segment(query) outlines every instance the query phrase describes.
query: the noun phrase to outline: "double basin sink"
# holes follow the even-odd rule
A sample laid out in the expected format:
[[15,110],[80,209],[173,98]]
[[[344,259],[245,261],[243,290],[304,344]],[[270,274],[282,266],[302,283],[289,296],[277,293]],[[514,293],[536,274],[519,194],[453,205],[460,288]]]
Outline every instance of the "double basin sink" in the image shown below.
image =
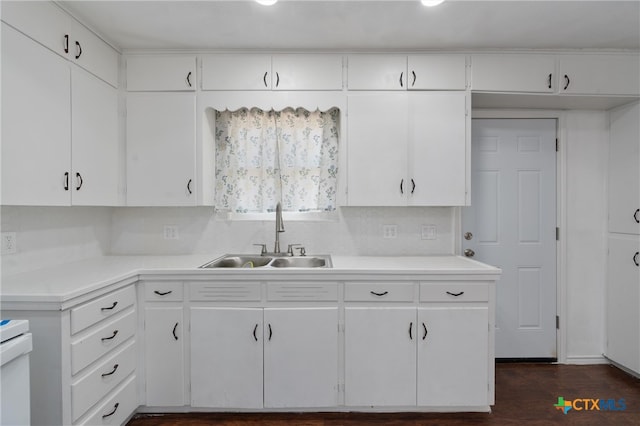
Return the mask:
[[284,255],[280,256],[240,255],[234,255],[230,254],[212,261],[200,267],[201,268],[267,268],[271,267],[276,268],[332,268],[331,257],[328,255],[298,256],[290,256]]

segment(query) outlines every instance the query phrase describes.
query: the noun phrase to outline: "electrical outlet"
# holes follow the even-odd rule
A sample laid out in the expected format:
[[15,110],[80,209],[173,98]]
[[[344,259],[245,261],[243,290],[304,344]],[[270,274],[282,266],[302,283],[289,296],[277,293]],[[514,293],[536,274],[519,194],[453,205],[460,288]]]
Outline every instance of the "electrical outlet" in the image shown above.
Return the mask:
[[397,225],[383,225],[382,228],[383,234],[383,238],[389,239],[392,238],[397,238]]
[[16,232],[2,232],[1,235],[1,254],[14,254],[17,252],[16,239]]
[[179,239],[179,235],[178,226],[176,225],[165,225],[164,228],[164,239],[167,240],[177,240]]
[[423,225],[422,227],[421,234],[421,238],[424,240],[436,240],[437,238],[437,227],[434,225]]

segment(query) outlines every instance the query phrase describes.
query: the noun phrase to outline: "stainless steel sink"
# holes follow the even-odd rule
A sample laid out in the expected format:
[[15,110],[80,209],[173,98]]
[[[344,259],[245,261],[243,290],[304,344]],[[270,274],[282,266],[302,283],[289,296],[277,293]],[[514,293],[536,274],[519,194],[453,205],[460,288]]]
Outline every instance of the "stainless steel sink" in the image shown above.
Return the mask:
[[221,258],[220,258],[201,266],[200,268],[252,268],[265,266],[274,259],[272,257],[249,255],[227,255]]
[[331,257],[328,255],[298,256],[269,256],[247,255],[233,255],[229,254],[203,265],[199,268],[268,268],[272,267],[277,268],[332,268]]
[[271,262],[270,266],[281,268],[295,267],[314,268],[323,267],[327,267],[327,259],[323,257],[311,256],[301,256],[299,257],[288,257],[276,258]]

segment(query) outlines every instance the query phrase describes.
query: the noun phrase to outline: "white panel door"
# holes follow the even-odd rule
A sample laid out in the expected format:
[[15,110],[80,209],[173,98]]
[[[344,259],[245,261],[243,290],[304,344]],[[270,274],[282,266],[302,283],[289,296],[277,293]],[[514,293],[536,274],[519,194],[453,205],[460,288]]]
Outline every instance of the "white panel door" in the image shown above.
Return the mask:
[[71,20],[72,24],[70,30],[70,59],[88,71],[100,78],[114,87],[118,87],[119,65],[119,53],[83,25],[76,21]]
[[90,205],[113,206],[119,204],[119,189],[121,168],[118,116],[118,94],[115,88],[75,67],[72,71],[72,145],[72,205]]
[[338,403],[338,308],[301,308],[297,309],[267,308],[264,312],[264,404],[265,408],[322,407],[335,407]]
[[638,123],[640,119],[640,104],[636,103],[632,105],[619,108],[610,113],[610,137],[608,182],[609,196],[609,207],[608,212],[609,232],[640,234],[640,127]]
[[128,93],[127,100],[126,145],[127,157],[127,204],[142,206],[175,206],[196,205],[195,161],[195,95],[191,93]]
[[271,90],[271,55],[247,54],[218,54],[216,55],[206,55],[202,56],[202,90]]
[[501,268],[503,272],[497,288],[496,327],[496,358],[556,358],[556,176],[556,121],[549,119],[515,120],[474,120],[472,126],[472,206],[464,209],[462,234],[470,233],[468,239],[462,238],[462,249],[475,252],[475,259]]
[[219,308],[201,307],[191,309],[191,407],[238,408],[263,408],[263,337],[262,333],[263,313],[262,308]]
[[410,184],[407,179],[408,107],[406,93],[370,93],[348,95],[348,115],[347,119],[348,145],[348,206],[391,206],[406,205],[406,195]]
[[607,333],[606,356],[616,362],[640,374],[640,240],[638,236],[626,235],[609,235],[608,267],[606,291],[606,329]]
[[350,406],[416,406],[416,342],[418,330],[416,320],[417,316],[415,307],[346,307],[345,312],[345,405]]
[[180,406],[185,405],[184,354],[184,338],[183,307],[147,307],[144,312],[145,318],[145,355],[144,359],[146,374],[145,381],[147,406]]
[[465,112],[466,92],[422,92],[424,93],[409,93],[409,144],[408,148],[409,176],[405,191],[408,195],[408,205],[435,206],[450,206],[465,205],[466,195],[466,116]]
[[520,54],[502,54],[498,55],[486,54],[472,55],[471,70],[472,74],[471,87],[473,91],[552,93],[554,89],[555,57],[550,55]]
[[57,55],[8,26],[2,22],[2,197],[2,205],[42,205],[57,206],[70,204],[70,186],[71,100],[70,73],[69,64]]
[[417,399],[418,405],[433,406],[488,406],[488,352],[489,332],[487,328],[488,320],[488,307],[462,307],[445,306],[445,307],[418,308],[418,376]]

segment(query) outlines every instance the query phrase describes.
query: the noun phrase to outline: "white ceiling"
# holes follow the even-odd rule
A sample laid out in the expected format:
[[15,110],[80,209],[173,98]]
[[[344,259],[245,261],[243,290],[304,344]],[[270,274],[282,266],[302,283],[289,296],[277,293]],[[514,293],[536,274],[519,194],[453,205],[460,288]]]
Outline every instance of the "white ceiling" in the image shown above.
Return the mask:
[[396,49],[415,50],[542,49],[640,49],[640,0],[624,1],[521,1],[470,1],[450,0],[434,8],[424,7],[416,0],[376,1],[350,0],[346,1],[282,0],[274,6],[265,7],[248,0],[222,1],[63,1],[57,2],[120,49],[202,49],[339,50],[347,51]]

